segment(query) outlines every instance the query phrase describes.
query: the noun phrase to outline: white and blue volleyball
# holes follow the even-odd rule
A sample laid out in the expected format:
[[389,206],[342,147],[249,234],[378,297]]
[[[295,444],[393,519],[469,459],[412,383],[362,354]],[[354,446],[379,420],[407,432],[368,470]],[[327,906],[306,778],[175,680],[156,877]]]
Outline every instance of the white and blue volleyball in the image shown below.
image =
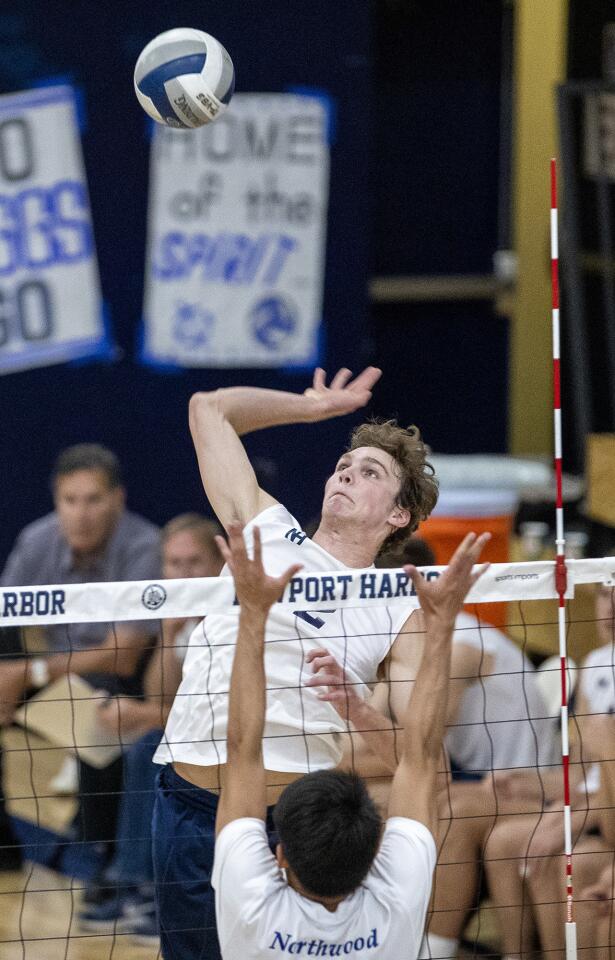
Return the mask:
[[226,109],[234,91],[234,67],[229,54],[219,41],[205,32],[189,28],[177,28],[162,33],[153,39],[142,51],[137,61],[134,76],[135,93],[142,107],[155,121],[171,127],[187,129],[199,127],[214,120]]

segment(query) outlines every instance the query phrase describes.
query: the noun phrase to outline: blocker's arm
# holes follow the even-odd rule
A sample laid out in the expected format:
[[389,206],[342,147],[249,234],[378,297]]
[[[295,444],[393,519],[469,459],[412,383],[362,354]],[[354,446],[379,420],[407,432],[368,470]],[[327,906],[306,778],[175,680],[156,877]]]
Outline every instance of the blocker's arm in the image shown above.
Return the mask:
[[437,826],[437,807],[436,790],[438,769],[446,723],[452,642],[456,616],[460,612],[467,594],[485,568],[473,572],[473,566],[479,559],[483,547],[489,538],[488,533],[478,537],[470,533],[458,548],[445,572],[436,580],[427,582],[413,566],[404,568],[413,581],[425,620],[426,631],[423,655],[413,691],[405,712],[401,759],[393,780],[388,815],[407,817],[422,822],[435,834]]
[[240,606],[239,626],[230,683],[227,740],[227,763],[216,820],[216,835],[228,823],[235,819],[249,817],[266,819],[266,787],[262,748],[262,742],[266,709],[266,680],[264,662],[266,621],[272,604],[278,600],[288,582],[301,569],[300,565],[294,565],[278,578],[268,577],[263,570],[261,555],[260,531],[254,527],[254,560],[248,558],[240,524],[230,524],[228,545],[220,536],[217,541],[234,578],[236,591]]

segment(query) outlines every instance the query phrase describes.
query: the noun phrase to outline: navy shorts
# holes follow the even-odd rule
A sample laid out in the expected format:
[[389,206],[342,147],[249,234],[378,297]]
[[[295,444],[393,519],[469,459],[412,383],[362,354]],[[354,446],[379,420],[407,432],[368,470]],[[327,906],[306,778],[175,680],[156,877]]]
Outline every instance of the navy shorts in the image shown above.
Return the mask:
[[[152,827],[154,871],[158,920],[161,938],[161,947],[164,960],[222,960],[216,929],[214,892],[211,883],[215,843],[215,822],[218,799],[217,795],[193,785],[179,776],[170,764],[161,769],[158,777]],[[267,825],[271,841],[275,843],[269,809]]]

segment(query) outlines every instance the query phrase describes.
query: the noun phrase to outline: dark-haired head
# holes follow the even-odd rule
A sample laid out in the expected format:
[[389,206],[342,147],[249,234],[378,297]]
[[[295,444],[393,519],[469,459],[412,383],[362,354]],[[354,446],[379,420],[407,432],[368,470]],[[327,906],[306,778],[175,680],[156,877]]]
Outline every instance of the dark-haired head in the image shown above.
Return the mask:
[[119,461],[113,452],[98,444],[81,444],[62,450],[52,471],[52,487],[55,507],[61,530],[74,554],[93,554],[101,551],[111,536],[125,505],[125,493],[122,484]]
[[121,467],[117,456],[109,449],[99,444],[91,443],[83,443],[66,448],[60,453],[54,465],[51,481],[54,486],[60,478],[81,471],[98,471],[104,475],[109,488],[116,488],[122,485]]
[[306,893],[317,898],[345,897],[358,887],[366,877],[379,847],[382,828],[382,821],[362,779],[354,774],[326,770],[312,773],[290,784],[283,792],[274,810],[274,821],[284,856],[293,875]]

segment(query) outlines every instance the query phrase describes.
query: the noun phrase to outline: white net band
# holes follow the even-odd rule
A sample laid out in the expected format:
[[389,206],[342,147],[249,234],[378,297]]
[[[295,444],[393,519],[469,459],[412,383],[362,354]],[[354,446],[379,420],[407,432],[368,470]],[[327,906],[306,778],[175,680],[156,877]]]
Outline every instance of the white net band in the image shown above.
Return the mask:
[[[29,626],[33,625],[86,623],[192,617],[227,612],[235,603],[234,584],[230,577],[167,580],[25,586],[0,588],[0,626]],[[341,607],[404,604],[410,609],[418,606],[412,584],[401,569],[363,569],[295,576],[279,601],[302,610],[317,609],[326,603]],[[557,599],[553,561],[493,564],[476,584],[468,596],[468,603],[485,603],[521,600]],[[584,583],[615,583],[615,557],[567,561],[568,585],[566,597],[572,599],[576,585]],[[421,571],[426,578],[438,577],[446,567],[421,567]]]

